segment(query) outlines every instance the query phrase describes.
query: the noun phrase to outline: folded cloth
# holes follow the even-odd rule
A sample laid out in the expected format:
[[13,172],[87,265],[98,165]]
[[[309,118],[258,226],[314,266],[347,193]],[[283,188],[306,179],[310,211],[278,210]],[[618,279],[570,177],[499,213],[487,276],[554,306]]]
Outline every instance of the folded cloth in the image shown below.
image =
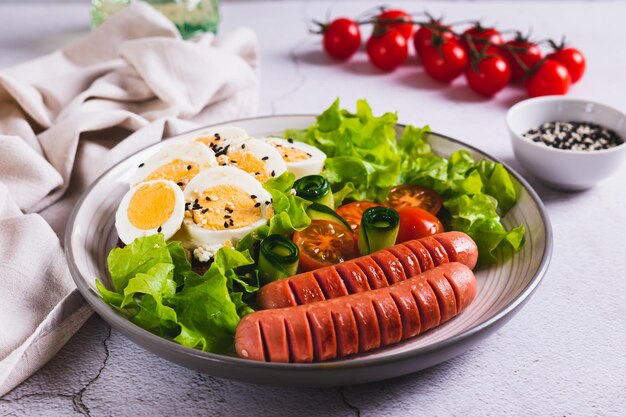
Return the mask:
[[202,125],[255,115],[258,102],[257,38],[250,30],[241,28],[219,38],[209,33],[184,42],[174,25],[161,14],[144,3],[136,3],[113,16],[100,27],[60,51],[0,72],[0,322],[3,326],[0,336],[0,396],[5,394],[46,363],[89,317],[91,311],[77,292],[69,273],[60,241],[71,209],[84,188],[107,168],[121,159],[163,138]]

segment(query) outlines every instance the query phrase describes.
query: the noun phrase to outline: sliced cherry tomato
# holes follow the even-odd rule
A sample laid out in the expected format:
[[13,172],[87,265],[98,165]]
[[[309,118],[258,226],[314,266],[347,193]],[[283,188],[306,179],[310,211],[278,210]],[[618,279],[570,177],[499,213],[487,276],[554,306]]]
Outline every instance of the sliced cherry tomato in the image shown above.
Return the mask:
[[444,42],[439,45],[432,44],[428,46],[423,46],[420,55],[424,69],[432,78],[442,82],[450,82],[461,74],[467,65],[468,59],[466,51],[455,41],[442,39],[437,42]]
[[579,50],[571,47],[565,48],[561,47],[548,55],[548,58],[561,62],[567,69],[570,75],[572,84],[576,82],[581,78],[584,73],[586,66],[585,58]]
[[356,233],[360,227],[361,219],[364,211],[369,208],[374,207],[382,205],[377,203],[366,201],[357,201],[355,202],[349,203],[339,207],[336,211],[351,227],[352,230]]
[[[471,37],[474,46],[478,52],[482,51],[487,45],[492,47],[485,52],[489,53],[497,53],[497,48],[490,45],[502,45],[504,41],[500,33],[495,28],[489,27],[483,27],[479,24],[476,24],[462,33],[467,37]],[[463,38],[462,45],[469,51],[470,49],[468,42]]]
[[565,65],[557,61],[550,59],[546,59],[541,65],[528,79],[526,82],[527,91],[530,97],[550,95],[563,95],[568,92],[571,82],[571,77]]
[[429,188],[414,185],[404,184],[392,188],[385,202],[385,204],[390,206],[398,210],[405,208],[417,207],[436,215],[442,207],[442,197],[436,192]]
[[361,43],[361,37],[359,28],[356,22],[347,18],[339,18],[332,21],[328,26],[323,28],[323,42],[324,48],[329,55],[337,59],[347,59],[357,51]]
[[511,75],[511,71],[507,62],[503,57],[494,55],[488,55],[482,59],[475,65],[469,65],[465,72],[466,78],[470,87],[476,92],[485,96],[492,96],[501,90],[509,83]]
[[[385,10],[375,18],[377,19],[392,20],[398,20],[398,22],[388,23],[378,23],[375,25],[374,32],[383,32],[387,30],[395,29],[398,30],[407,41],[410,39],[413,33],[413,25],[411,15],[404,11],[399,9],[393,9],[389,10]],[[407,22],[406,24],[399,21]]]
[[405,62],[408,56],[408,48],[407,41],[398,30],[392,29],[382,34],[373,34],[367,42],[366,47],[367,52],[370,62],[377,67],[383,70],[388,71],[394,70]]
[[400,217],[400,221],[399,232],[395,243],[401,243],[409,240],[416,239],[444,232],[443,226],[436,216],[427,211],[417,207],[405,208],[397,210]]
[[433,41],[436,41],[437,38],[448,41],[458,41],[458,37],[451,31],[451,27],[443,24],[440,21],[434,20],[424,25],[421,26],[416,32],[413,40],[416,52],[421,57],[424,50],[425,49],[433,45]]
[[[522,35],[518,33],[516,38],[505,43],[507,49],[503,49],[501,52],[511,67],[512,78],[519,79],[526,77],[526,71],[531,69],[541,60],[542,56],[540,48],[535,43],[531,42]],[[525,70],[520,64],[520,62],[524,64]]]
[[293,241],[298,245],[300,252],[299,267],[301,271],[309,271],[335,264],[357,257],[358,253],[355,237],[353,233],[344,226],[338,223],[322,220],[313,220],[310,226],[300,232],[296,231],[293,236]]

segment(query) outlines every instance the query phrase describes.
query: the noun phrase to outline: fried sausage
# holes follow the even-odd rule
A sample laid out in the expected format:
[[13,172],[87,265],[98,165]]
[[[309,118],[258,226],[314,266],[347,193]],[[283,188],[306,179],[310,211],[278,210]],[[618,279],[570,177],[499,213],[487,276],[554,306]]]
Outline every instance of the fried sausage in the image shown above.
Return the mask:
[[448,232],[406,242],[359,258],[273,282],[264,286],[259,290],[257,301],[260,309],[267,309],[293,306],[328,299],[378,288],[383,288],[440,265],[450,262],[460,262],[471,268],[475,267],[478,255],[476,244],[470,237],[461,232]]
[[319,302],[291,307],[259,311],[245,316],[238,325],[235,336],[235,349],[240,357],[260,361],[285,362],[305,362],[330,360],[368,351],[413,337],[439,325],[457,315],[469,305],[476,295],[476,280],[471,270],[462,263],[452,262],[440,266],[384,288],[361,292]]

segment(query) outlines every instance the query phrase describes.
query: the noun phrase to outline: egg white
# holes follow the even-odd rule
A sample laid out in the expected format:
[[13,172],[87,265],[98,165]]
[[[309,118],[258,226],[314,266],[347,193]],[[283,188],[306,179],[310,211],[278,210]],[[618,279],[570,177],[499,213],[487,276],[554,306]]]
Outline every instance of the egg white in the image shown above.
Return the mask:
[[280,149],[291,148],[297,149],[309,154],[311,158],[304,160],[291,162],[285,161],[286,167],[287,170],[295,175],[297,179],[310,175],[317,175],[321,173],[323,169],[325,160],[327,156],[324,152],[313,146],[299,141],[291,141],[276,137],[266,137],[261,139],[262,140],[271,145],[280,152]]
[[[130,244],[134,239],[159,233],[163,233],[166,240],[170,238],[180,229],[183,222],[185,207],[185,202],[183,192],[177,184],[171,181],[163,180],[155,180],[137,184],[130,189],[124,196],[116,212],[115,221],[115,225],[119,238],[126,244]],[[152,229],[141,229],[133,225],[128,218],[128,212],[131,199],[142,186],[154,183],[163,183],[173,190],[175,197],[174,209],[171,215],[164,223],[157,227]]]
[[[184,190],[185,201],[191,205],[195,201],[195,196],[210,188],[222,185],[230,185],[239,187],[248,194],[257,196],[256,200],[262,203],[260,207],[261,215],[255,222],[243,227],[231,227],[221,230],[210,230],[196,224],[191,216],[185,216],[182,227],[177,237],[183,240],[183,245],[188,249],[192,250],[200,246],[214,248],[218,245],[235,245],[237,241],[256,228],[266,223],[272,214],[271,204],[267,205],[266,201],[271,202],[271,195],[262,187],[260,183],[250,176],[247,172],[231,166],[222,166],[207,169],[194,177]],[[218,196],[226,205],[230,196]]]
[[194,162],[198,164],[200,171],[217,165],[217,161],[214,152],[202,143],[190,141],[174,143],[163,146],[163,148],[140,165],[131,180],[132,185],[142,182],[156,170],[161,167],[168,164],[177,159],[183,161]]
[[[235,153],[249,153],[258,159],[263,161],[267,172],[270,178],[279,176],[287,170],[287,167],[282,157],[276,149],[270,144],[258,139],[252,138],[242,142],[229,145],[226,155],[230,158],[228,164],[235,167],[239,167],[236,159],[233,159]],[[254,172],[249,172],[250,175],[258,179]],[[266,158],[264,162],[262,158]]]

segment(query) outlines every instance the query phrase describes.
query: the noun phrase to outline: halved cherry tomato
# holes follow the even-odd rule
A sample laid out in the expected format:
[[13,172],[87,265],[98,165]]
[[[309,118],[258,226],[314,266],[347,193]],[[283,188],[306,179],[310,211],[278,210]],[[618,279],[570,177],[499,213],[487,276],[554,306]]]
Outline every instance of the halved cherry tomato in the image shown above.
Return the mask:
[[444,232],[443,226],[436,216],[427,211],[417,207],[410,208],[397,209],[400,219],[399,232],[395,243],[401,243],[409,240],[416,239]]
[[322,220],[313,220],[310,226],[300,232],[296,231],[293,236],[293,241],[298,245],[300,252],[299,267],[301,271],[309,271],[335,264],[357,257],[358,253],[355,237],[352,232],[342,225],[338,223]]
[[364,211],[369,208],[374,207],[382,205],[377,203],[366,201],[357,201],[355,202],[349,203],[339,207],[336,211],[350,226],[353,231],[357,233],[360,227],[361,219]]
[[436,215],[442,207],[442,198],[438,193],[431,189],[419,186],[406,184],[393,187],[390,192],[384,204],[391,206],[397,210],[404,208],[418,207]]

